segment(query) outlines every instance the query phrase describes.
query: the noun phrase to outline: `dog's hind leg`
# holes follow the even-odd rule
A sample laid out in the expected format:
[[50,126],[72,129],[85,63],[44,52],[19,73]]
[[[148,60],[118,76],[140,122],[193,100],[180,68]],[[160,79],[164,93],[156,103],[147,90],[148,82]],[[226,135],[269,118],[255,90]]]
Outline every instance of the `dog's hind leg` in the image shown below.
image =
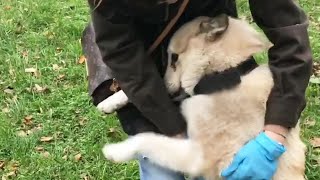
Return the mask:
[[142,155],[148,157],[150,161],[164,167],[177,171],[186,173],[195,176],[201,175],[202,170],[204,163],[201,147],[189,139],[177,139],[151,133],[143,133],[138,135],[134,136],[123,142],[115,144],[107,145],[103,148],[103,152],[106,158],[112,160],[116,162],[122,162],[127,161],[133,159],[138,155]]

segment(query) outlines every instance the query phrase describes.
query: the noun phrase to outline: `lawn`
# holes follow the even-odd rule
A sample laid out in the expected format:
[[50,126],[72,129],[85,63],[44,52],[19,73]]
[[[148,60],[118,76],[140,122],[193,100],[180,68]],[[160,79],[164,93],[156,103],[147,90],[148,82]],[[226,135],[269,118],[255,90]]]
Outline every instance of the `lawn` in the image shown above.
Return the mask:
[[[138,179],[137,163],[113,164],[103,159],[101,149],[104,143],[119,141],[125,137],[119,126],[117,119],[113,116],[104,116],[93,107],[87,94],[87,80],[79,40],[83,29],[89,17],[86,1],[80,0],[49,1],[35,0],[0,0],[0,7],[0,108],[0,176],[3,180],[8,179],[38,180],[65,179],[84,179],[131,180]],[[302,134],[304,140],[308,146],[306,174],[309,180],[320,180],[320,146],[316,141],[320,136],[320,85],[315,82],[310,84],[307,92],[308,100],[308,105],[301,118]],[[315,60],[319,62],[320,56],[320,0],[302,0],[301,5],[308,13],[310,20],[310,36]],[[241,16],[249,18],[246,1],[240,0],[239,5]],[[259,56],[262,60],[265,55]]]

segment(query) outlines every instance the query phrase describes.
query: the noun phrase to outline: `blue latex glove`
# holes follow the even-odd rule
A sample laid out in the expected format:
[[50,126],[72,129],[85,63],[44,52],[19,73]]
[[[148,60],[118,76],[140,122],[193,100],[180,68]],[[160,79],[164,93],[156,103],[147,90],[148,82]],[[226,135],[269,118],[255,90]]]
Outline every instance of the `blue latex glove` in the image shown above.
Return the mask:
[[222,172],[221,176],[228,180],[270,180],[274,174],[277,168],[278,164],[278,159],[286,150],[284,146],[275,141],[270,138],[264,133],[260,133],[256,138],[250,141],[242,148],[240,150],[235,156],[230,166]]

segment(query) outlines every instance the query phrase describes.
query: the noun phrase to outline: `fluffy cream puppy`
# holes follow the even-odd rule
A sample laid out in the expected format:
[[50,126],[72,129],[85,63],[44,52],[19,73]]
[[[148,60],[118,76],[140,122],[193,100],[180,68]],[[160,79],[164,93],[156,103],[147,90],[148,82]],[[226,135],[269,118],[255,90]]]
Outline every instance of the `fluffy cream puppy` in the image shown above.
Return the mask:
[[[260,133],[263,129],[264,125],[267,99],[274,84],[271,72],[267,65],[261,65],[240,77],[241,82],[232,87],[205,94],[194,95],[194,87],[204,75],[214,72],[221,73],[231,68],[236,68],[254,54],[265,50],[270,46],[256,30],[244,21],[222,15],[215,18],[199,17],[188,23],[175,33],[168,48],[168,54],[178,54],[178,59],[171,59],[164,79],[170,93],[176,92],[181,88],[192,96],[182,102],[181,110],[188,124],[188,139],[178,139],[152,133],[145,133],[139,134],[119,143],[106,145],[102,150],[107,159],[117,162],[122,162],[134,159],[138,155],[145,155],[153,162],[162,166],[194,176],[203,176],[208,180],[221,179],[220,174],[231,162],[234,156],[244,144]],[[285,144],[287,151],[280,157],[278,169],[273,179],[278,180],[304,180],[305,154],[305,146],[299,138],[299,127],[291,129]]]

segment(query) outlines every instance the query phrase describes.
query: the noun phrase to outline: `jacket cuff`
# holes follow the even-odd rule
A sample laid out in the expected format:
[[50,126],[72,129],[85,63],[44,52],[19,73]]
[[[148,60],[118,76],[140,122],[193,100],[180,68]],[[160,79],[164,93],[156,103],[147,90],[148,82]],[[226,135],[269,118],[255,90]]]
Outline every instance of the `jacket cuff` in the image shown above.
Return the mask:
[[288,128],[292,128],[296,126],[299,119],[302,111],[305,107],[306,106],[305,99],[306,98],[300,98],[292,96],[286,97],[281,97],[273,96],[271,95],[267,103],[267,108],[265,118],[265,124],[279,125]]

